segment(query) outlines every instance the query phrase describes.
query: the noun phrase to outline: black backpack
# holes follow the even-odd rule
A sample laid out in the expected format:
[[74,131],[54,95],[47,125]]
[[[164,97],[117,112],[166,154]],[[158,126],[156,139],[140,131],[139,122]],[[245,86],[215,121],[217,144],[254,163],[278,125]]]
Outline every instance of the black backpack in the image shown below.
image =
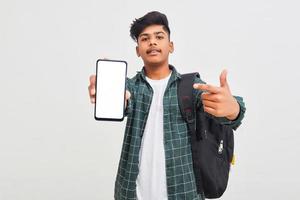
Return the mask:
[[191,138],[191,146],[192,150],[193,166],[197,189],[198,194],[203,194],[207,198],[220,198],[226,189],[228,181],[231,162],[233,158],[234,142],[233,129],[227,125],[223,125],[210,115],[204,112],[202,108],[196,108],[195,103],[195,99],[193,93],[193,85],[196,76],[200,77],[199,73],[182,74],[181,79],[178,84],[178,97],[179,105],[183,119],[187,122],[189,131]]

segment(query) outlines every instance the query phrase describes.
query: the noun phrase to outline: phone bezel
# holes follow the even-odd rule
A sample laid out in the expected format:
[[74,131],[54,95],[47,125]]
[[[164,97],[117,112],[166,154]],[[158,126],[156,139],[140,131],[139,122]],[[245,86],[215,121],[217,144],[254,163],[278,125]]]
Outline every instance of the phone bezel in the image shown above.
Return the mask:
[[[127,67],[128,65],[126,61],[122,60],[103,59],[102,59],[98,59],[96,62],[96,74],[95,91],[96,91],[95,98],[94,116],[95,120],[104,121],[123,121],[125,116],[125,101],[126,85],[127,71]],[[97,89],[98,71],[98,63],[103,61],[108,62],[121,62],[125,63],[125,75],[124,73],[125,79],[124,86],[124,90],[123,111],[123,116],[120,118],[107,118],[97,117],[96,114],[96,106],[97,99],[96,101],[97,95]]]

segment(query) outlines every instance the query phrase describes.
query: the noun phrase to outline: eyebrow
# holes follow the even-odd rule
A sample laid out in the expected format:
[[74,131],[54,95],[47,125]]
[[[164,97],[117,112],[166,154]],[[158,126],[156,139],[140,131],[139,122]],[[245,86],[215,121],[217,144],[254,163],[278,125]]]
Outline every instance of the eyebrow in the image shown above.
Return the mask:
[[[163,34],[165,35],[165,33],[161,31],[157,31],[159,32],[154,32],[154,35]],[[138,36],[140,37],[144,36],[148,36],[151,34],[147,33],[143,33]]]

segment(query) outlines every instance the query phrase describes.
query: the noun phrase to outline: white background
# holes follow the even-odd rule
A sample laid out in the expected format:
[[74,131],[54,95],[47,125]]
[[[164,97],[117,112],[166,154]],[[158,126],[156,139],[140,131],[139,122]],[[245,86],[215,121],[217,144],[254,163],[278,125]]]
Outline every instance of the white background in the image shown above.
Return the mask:
[[37,0],[0,0],[0,177],[0,200],[50,200],[113,199],[113,189],[123,137],[125,123],[95,121],[93,115],[93,105],[90,104],[87,89],[90,75],[94,73],[96,60],[102,57],[127,60],[129,65],[128,74],[131,78],[142,66],[142,62],[135,54],[135,43],[129,38],[129,28],[133,19],[140,17],[149,11],[158,10],[166,14],[170,20],[171,37],[175,45],[175,52],[171,55],[170,62],[181,72],[199,71],[206,82],[219,85],[218,77],[224,67],[228,69],[228,78],[232,93],[243,96],[247,107],[247,113],[242,126],[235,134],[237,163],[232,169],[228,189],[221,199],[226,200],[279,199],[296,199],[300,196],[299,149],[300,142],[299,113],[299,84],[300,50],[299,1],[262,0],[242,1],[235,0],[185,1],[167,1],[155,0],[149,1],[53,0],[49,1]]

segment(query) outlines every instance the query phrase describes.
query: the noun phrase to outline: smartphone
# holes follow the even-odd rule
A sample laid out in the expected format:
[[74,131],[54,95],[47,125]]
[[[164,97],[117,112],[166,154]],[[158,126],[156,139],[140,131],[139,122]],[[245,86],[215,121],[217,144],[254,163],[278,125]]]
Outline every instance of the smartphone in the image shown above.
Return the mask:
[[96,65],[96,86],[95,84],[96,94],[95,111],[94,115],[96,120],[115,121],[123,121],[124,117],[125,101],[126,83],[127,67],[127,62],[120,60],[116,60],[98,59]]

